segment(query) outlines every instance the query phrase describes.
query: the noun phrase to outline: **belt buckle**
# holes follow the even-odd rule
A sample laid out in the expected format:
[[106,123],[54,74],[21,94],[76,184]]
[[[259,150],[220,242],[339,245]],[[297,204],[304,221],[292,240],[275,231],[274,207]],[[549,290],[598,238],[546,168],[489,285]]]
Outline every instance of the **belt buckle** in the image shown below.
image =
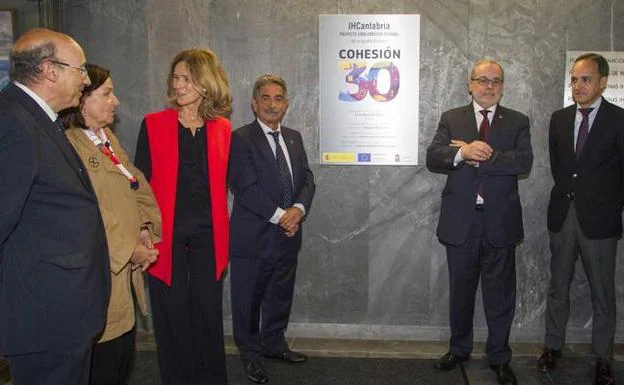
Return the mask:
[[483,211],[484,209],[484,204],[480,203],[482,204],[476,204],[475,206],[475,210],[478,211]]

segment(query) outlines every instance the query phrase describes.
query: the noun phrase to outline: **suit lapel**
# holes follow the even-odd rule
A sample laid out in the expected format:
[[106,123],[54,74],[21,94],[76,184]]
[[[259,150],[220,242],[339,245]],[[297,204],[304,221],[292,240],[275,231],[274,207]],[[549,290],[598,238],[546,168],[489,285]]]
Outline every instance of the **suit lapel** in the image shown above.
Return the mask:
[[607,124],[608,106],[608,102],[603,98],[592,125],[591,126],[584,146],[579,161],[586,157],[591,153],[592,149],[597,146],[597,142],[603,135],[600,133],[609,126]]
[[[73,127],[75,128],[70,128],[64,133],[69,137],[70,137],[75,141],[76,145],[74,148],[78,154],[83,153],[84,162],[91,163],[95,159],[99,163],[99,167],[103,167],[105,171],[125,176],[107,156],[101,152],[89,138],[85,134],[82,129]],[[85,167],[92,167],[92,164],[85,164]],[[113,150],[117,150],[117,148],[113,146]]]
[[274,154],[268,142],[267,137],[262,128],[255,120],[253,124],[254,125],[252,131],[251,129],[252,143],[256,143],[256,144],[266,163],[271,169],[272,167],[271,174],[276,176],[276,178],[279,179],[279,170],[277,166],[277,162]]
[[292,131],[288,128],[282,126],[281,130],[288,152],[291,168],[291,172],[293,180],[293,187],[296,187],[295,181],[297,181],[298,174],[297,173],[297,167],[295,167],[295,159],[297,159],[297,146],[295,146],[295,142],[296,136],[292,134]]
[[479,138],[479,134],[476,122],[473,105],[471,102],[470,104],[465,107],[463,111],[463,116],[464,122],[460,127],[466,127],[461,130],[466,132],[464,134],[468,143]]
[[18,87],[12,84],[7,85],[8,89],[35,118],[38,124],[36,126],[42,133],[51,139],[54,144],[58,147],[64,157],[71,167],[78,175],[82,183],[89,192],[93,192],[93,189],[89,181],[80,170],[85,170],[79,158],[72,148],[64,133],[58,131],[57,126],[34,100]]
[[489,136],[489,142],[496,143],[500,137],[503,129],[505,125],[506,109],[500,105],[498,105],[495,110],[492,119],[490,127]]
[[560,148],[564,149],[564,154],[561,155],[567,158],[561,160],[566,164],[574,165],[577,161],[575,149],[575,136],[574,127],[576,111],[576,105],[572,105],[566,109],[562,115],[562,119],[561,123],[562,131],[560,138],[562,143]]

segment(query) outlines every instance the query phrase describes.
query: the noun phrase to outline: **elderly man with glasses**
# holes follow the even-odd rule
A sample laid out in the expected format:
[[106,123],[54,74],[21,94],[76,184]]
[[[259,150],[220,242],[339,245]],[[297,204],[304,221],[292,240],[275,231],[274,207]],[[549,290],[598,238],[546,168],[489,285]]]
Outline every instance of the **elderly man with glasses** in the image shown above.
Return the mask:
[[528,173],[533,161],[528,117],[521,113],[499,105],[503,93],[504,73],[500,64],[492,60],[479,60],[474,64],[468,84],[468,90],[473,99],[470,104],[442,113],[436,134],[427,150],[427,166],[430,171],[448,175],[442,194],[441,209],[437,231],[438,240],[446,247],[450,288],[449,294],[451,334],[450,349],[435,365],[436,369],[447,371],[468,360],[473,349],[473,320],[476,292],[480,280],[488,329],[486,348],[487,357],[499,385],[516,385],[517,381],[510,366],[511,354],[509,335],[514,316],[516,296],[515,251],[516,245],[523,237],[523,224],[518,188],[518,175]]
[[84,166],[64,134],[63,128],[57,121],[57,112],[78,105],[83,89],[90,81],[84,69],[85,57],[83,50],[70,36],[40,28],[27,32],[17,40],[10,54],[10,75],[11,81],[0,94],[0,188],[0,312],[0,353],[8,358],[13,385],[88,385],[93,340],[104,327],[110,288],[110,269],[106,237],[97,199]]

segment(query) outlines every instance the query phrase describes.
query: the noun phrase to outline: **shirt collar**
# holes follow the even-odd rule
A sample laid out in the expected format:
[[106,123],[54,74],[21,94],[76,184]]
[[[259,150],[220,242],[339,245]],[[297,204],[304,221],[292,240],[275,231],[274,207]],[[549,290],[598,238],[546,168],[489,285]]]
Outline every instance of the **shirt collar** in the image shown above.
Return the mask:
[[52,109],[44,100],[28,87],[16,81],[12,82],[26,93],[40,106],[53,122],[57,121],[58,114],[52,110]]
[[[596,111],[600,106],[602,101],[602,97],[600,97],[596,99],[589,108],[593,108],[594,109],[592,112]],[[578,103],[576,104],[577,108],[577,112],[581,109],[580,105]]]
[[[264,133],[268,135],[270,133],[275,131],[270,127],[264,123],[259,119],[257,119],[257,121],[262,129]],[[277,132],[279,132],[281,129],[281,123],[278,123],[278,128]]]
[[[486,108],[484,108],[477,103],[477,102],[473,100],[473,106],[475,114],[476,115],[480,115],[480,111],[484,110]],[[492,116],[494,116],[498,104],[495,104],[495,105],[488,107],[487,110],[492,112]]]

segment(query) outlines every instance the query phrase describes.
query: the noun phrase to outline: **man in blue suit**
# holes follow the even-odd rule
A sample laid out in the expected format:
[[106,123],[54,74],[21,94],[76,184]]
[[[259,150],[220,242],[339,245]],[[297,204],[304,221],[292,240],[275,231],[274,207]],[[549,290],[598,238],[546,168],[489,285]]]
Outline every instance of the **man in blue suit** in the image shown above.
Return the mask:
[[234,131],[232,135],[228,181],[234,200],[230,223],[231,295],[234,338],[238,346],[248,379],[256,383],[266,383],[268,378],[262,363],[262,356],[294,363],[306,362],[308,356],[290,350],[284,335],[288,324],[292,302],[297,264],[297,256],[301,246],[302,234],[301,227],[303,218],[309,211],[315,191],[314,178],[309,166],[301,135],[296,131],[280,125],[288,107],[287,88],[285,81],[280,77],[272,75],[261,75],[254,84],[252,107],[257,119],[253,122]]
[[85,56],[79,45],[67,35],[45,29],[34,29],[24,34],[16,42],[10,55],[10,76],[12,81],[0,94],[0,236],[0,354],[7,355],[14,385],[84,385],[88,384],[92,345],[104,326],[110,287],[110,270],[106,236],[96,197],[84,167],[56,120],[58,111],[78,105],[84,85],[91,84],[85,67]]
[[446,248],[449,273],[451,338],[449,351],[434,366],[439,370],[451,370],[458,364],[469,360],[473,346],[473,318],[476,292],[480,279],[489,333],[486,346],[487,357],[500,385],[515,385],[517,381],[510,366],[511,354],[509,335],[515,311],[516,292],[515,253],[516,244],[523,238],[523,224],[518,188],[518,175],[529,172],[533,161],[528,118],[522,113],[503,107],[499,103],[503,93],[504,73],[500,64],[491,60],[479,60],[474,64],[467,87],[473,99],[471,104],[442,113],[436,134],[427,150],[427,167],[433,172],[447,174],[447,179],[442,194],[441,210],[437,231],[438,238]]
[[593,311],[592,344],[597,357],[595,377],[595,385],[614,385],[615,381],[611,364],[616,323],[615,271],[617,244],[622,232],[622,210],[624,206],[624,109],[611,104],[601,96],[607,85],[609,70],[608,61],[600,55],[591,53],[577,57],[570,73],[572,93],[575,104],[554,112],[551,117],[549,135],[549,149],[551,169],[554,182],[548,208],[548,228],[550,232],[551,264],[551,277],[548,295],[545,322],[546,331],[544,352],[538,361],[538,369],[544,373],[553,370],[561,356],[561,351],[565,344],[566,327],[570,311],[569,296],[570,284],[574,276],[576,261],[580,255],[590,287]]

